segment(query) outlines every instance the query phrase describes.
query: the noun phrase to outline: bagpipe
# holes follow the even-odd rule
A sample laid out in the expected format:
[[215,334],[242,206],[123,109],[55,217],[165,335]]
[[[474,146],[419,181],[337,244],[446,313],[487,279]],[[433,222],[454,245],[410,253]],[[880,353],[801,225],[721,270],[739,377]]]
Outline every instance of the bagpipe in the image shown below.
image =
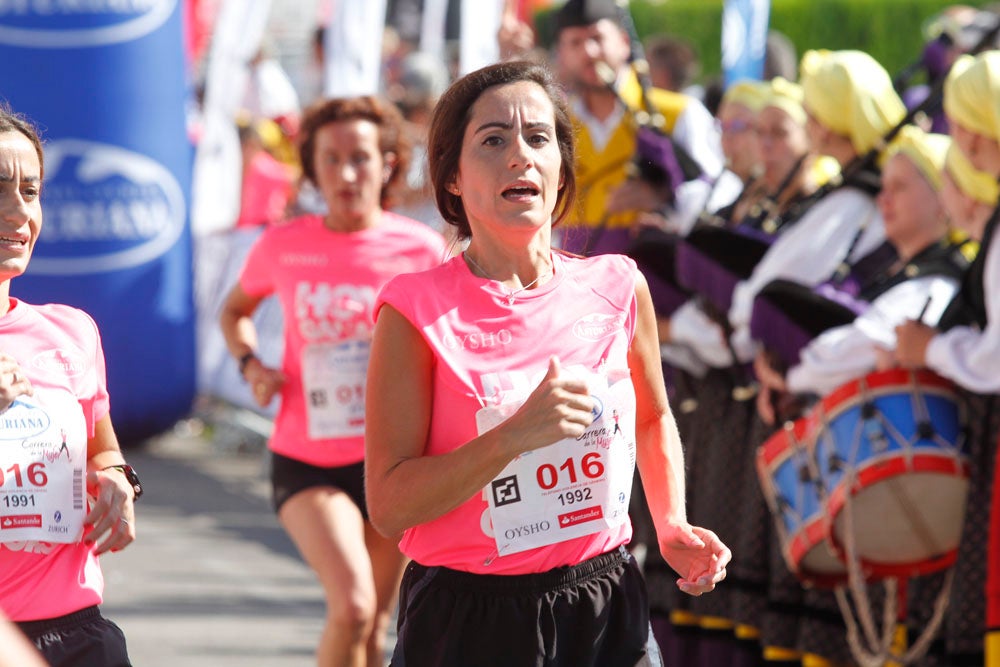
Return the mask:
[[[696,160],[667,133],[665,118],[652,101],[651,94],[653,87],[643,45],[640,40],[626,0],[617,0],[621,24],[628,36],[630,44],[629,62],[635,74],[641,90],[642,108],[635,110],[619,96],[619,100],[632,115],[637,127],[636,149],[632,164],[635,177],[656,187],[664,189],[671,199],[676,188],[683,183],[703,177],[703,170]],[[598,73],[607,86],[618,95],[611,67],[605,66],[599,68]]]
[[[704,171],[697,161],[666,131],[666,120],[652,98],[652,84],[647,60],[626,0],[618,0],[617,4],[620,22],[630,41],[629,62],[638,82],[641,93],[639,109],[623,97],[617,86],[616,74],[606,63],[597,62],[597,74],[630,116],[636,127],[636,144],[632,159],[627,168],[628,178],[641,181],[653,187],[662,196],[666,206],[674,202],[676,189],[684,183],[704,177]],[[637,261],[645,273],[659,278],[660,303],[656,304],[659,314],[668,315],[688,299],[689,293],[677,286],[674,259],[677,235],[661,229],[642,226],[629,241],[623,252]],[[591,242],[593,246],[606,226],[607,219],[601,221]]]

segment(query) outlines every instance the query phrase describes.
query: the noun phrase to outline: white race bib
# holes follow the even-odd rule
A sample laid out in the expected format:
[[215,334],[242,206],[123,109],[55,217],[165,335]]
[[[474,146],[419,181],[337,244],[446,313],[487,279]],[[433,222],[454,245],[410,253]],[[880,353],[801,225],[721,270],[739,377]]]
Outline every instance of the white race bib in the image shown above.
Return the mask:
[[64,543],[76,542],[81,538],[86,510],[85,485],[87,451],[85,420],[80,406],[74,397],[65,393],[37,389],[33,397],[20,396],[0,417],[0,542],[34,541]]
[[370,349],[370,341],[350,340],[339,343],[310,344],[304,348],[302,358],[302,378],[308,425],[308,434],[311,439],[342,438],[356,437],[364,435],[364,401],[366,378]]
[[[586,378],[595,403],[594,421],[583,435],[576,439],[568,438],[540,449],[524,453],[510,463],[485,489],[498,555],[504,555],[553,544],[620,526],[627,520],[635,462],[635,396],[629,377],[609,385],[605,376],[591,374]],[[514,413],[524,401],[516,401],[477,411],[477,429],[481,434],[495,427]]]

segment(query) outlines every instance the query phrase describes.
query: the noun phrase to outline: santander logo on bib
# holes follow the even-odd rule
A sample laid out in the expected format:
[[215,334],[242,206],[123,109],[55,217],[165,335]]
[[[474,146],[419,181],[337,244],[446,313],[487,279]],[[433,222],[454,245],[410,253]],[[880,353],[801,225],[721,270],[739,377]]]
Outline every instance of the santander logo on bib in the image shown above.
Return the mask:
[[613,335],[624,327],[625,313],[608,314],[598,313],[591,313],[580,318],[573,324],[573,334],[579,339],[595,342]]

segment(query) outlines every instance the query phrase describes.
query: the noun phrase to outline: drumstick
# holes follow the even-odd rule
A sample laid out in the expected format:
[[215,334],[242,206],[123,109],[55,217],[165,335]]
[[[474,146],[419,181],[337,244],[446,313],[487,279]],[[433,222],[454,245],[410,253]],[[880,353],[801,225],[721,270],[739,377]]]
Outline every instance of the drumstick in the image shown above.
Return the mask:
[[923,323],[923,319],[933,299],[933,295],[928,295],[928,296],[919,314],[916,319],[917,322]]

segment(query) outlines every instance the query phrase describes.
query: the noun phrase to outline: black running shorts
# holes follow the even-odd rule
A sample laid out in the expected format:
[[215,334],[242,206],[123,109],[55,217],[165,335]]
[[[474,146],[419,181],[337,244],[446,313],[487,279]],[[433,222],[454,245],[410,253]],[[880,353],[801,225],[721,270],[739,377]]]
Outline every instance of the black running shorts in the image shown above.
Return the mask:
[[662,667],[660,652],[651,632],[646,587],[634,559],[621,548],[574,566],[562,567],[538,574],[518,575],[479,575],[410,562],[404,574],[399,605],[397,643],[390,667]]

